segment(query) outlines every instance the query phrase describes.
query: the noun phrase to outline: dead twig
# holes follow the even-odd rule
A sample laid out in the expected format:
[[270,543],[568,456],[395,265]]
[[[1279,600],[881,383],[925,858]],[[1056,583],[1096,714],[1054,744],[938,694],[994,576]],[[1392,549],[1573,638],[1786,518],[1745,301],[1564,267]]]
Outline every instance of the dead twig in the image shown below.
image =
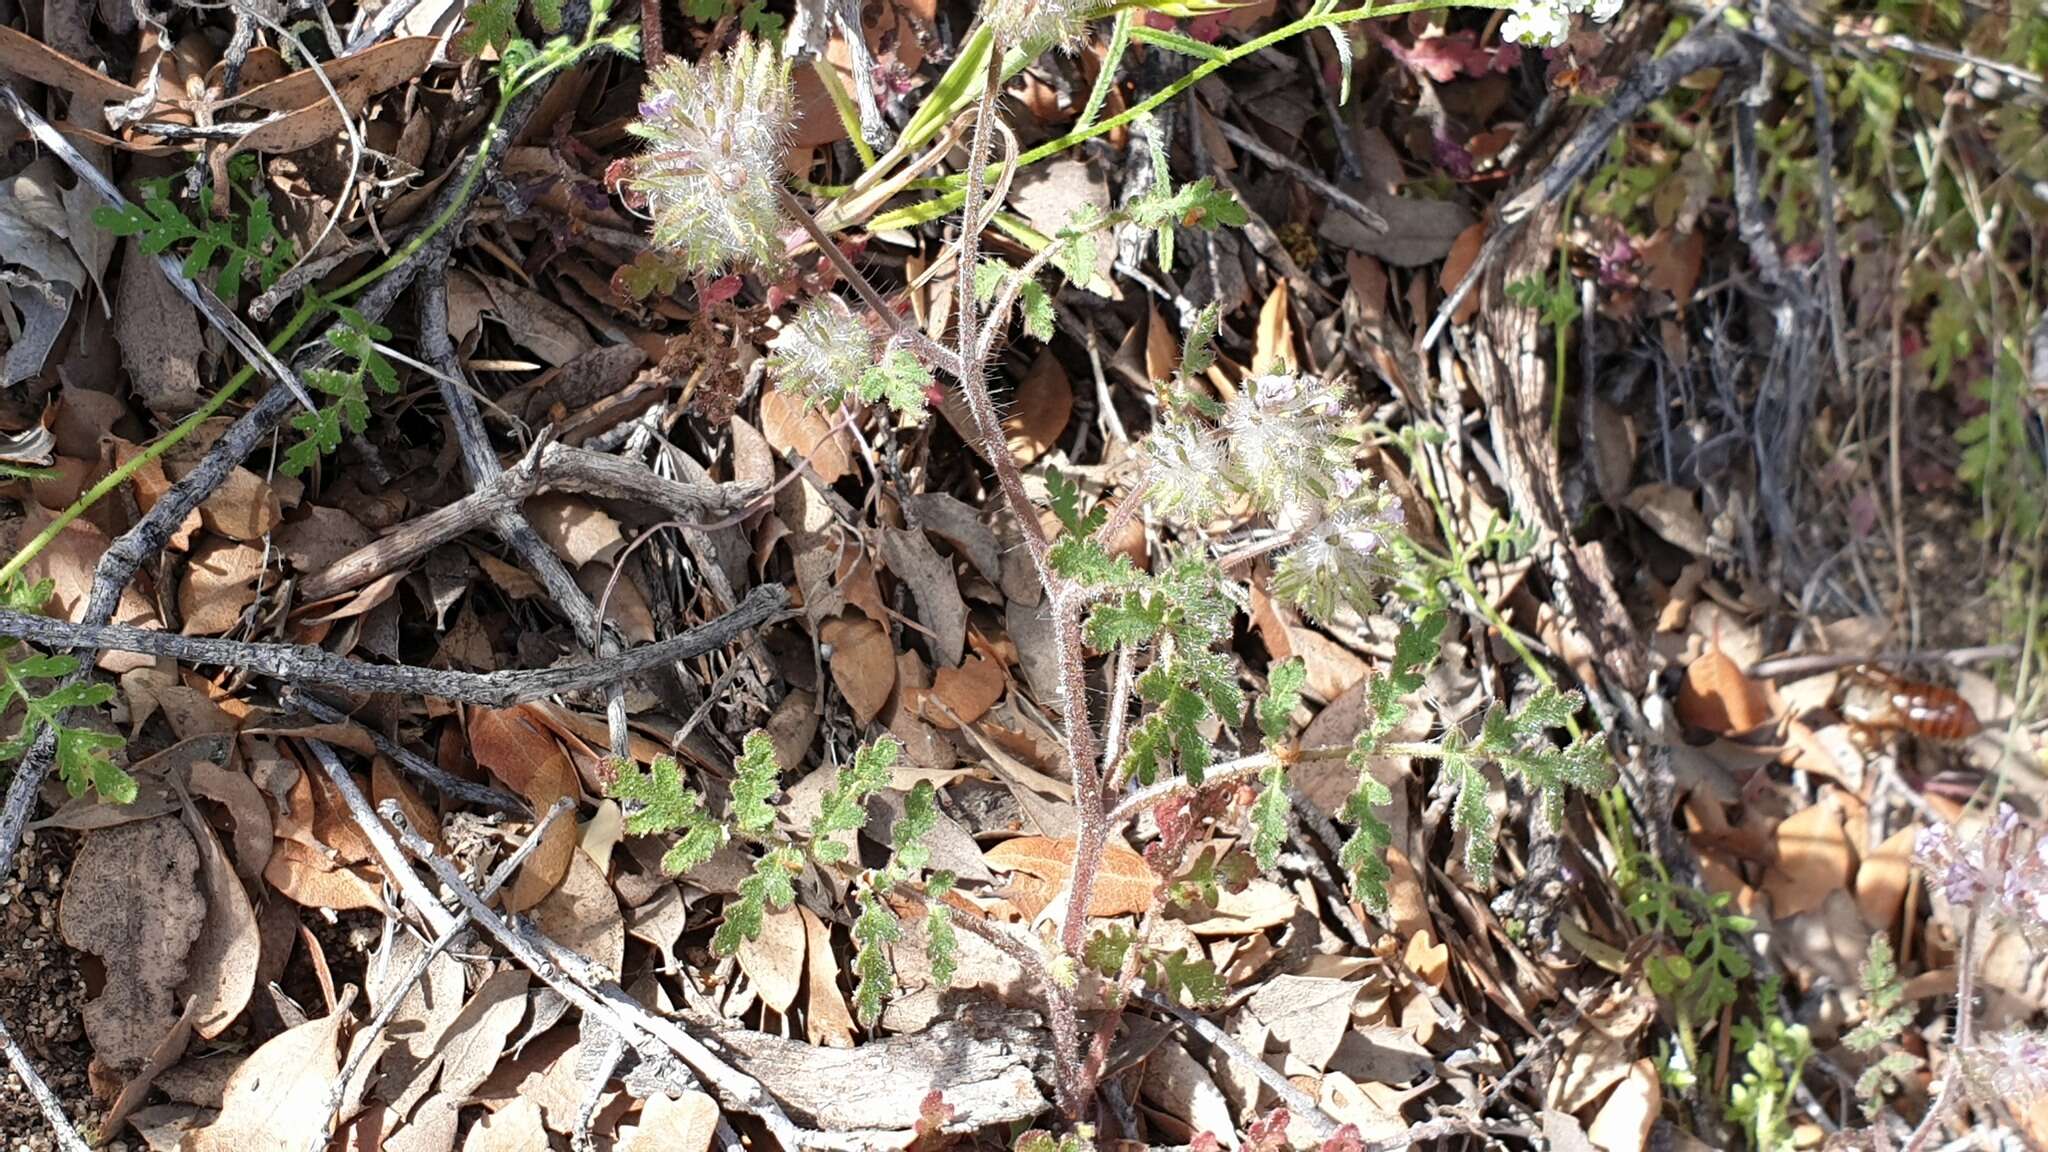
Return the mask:
[[291,682],[357,691],[426,696],[501,708],[558,694],[609,687],[676,660],[687,659],[720,648],[777,613],[787,602],[787,590],[778,584],[757,587],[731,612],[673,638],[639,646],[611,658],[545,669],[503,671],[485,674],[353,661],[314,646],[191,637],[118,625],[73,624],[25,613],[0,609],[0,634],[47,646],[120,651],[170,657],[188,663],[233,666]]
[[728,513],[743,508],[754,493],[748,486],[691,484],[661,477],[635,462],[542,439],[520,461],[462,499],[407,523],[307,578],[300,586],[301,597],[313,602],[356,588],[411,563],[440,545],[470,531],[494,526],[501,515],[516,514],[521,504],[544,488],[641,501],[688,520]]
[[[383,806],[380,814],[397,830],[405,849],[427,866],[441,884],[454,894],[459,904],[522,965],[600,1023],[630,1038],[651,1039],[670,1050],[718,1092],[727,1105],[758,1117],[785,1149],[805,1146],[803,1135],[759,1082],[730,1065],[675,1024],[651,1014],[601,972],[592,979],[593,964],[549,939],[523,920],[498,916],[462,879],[451,863],[439,857],[419,833],[411,828],[394,802]],[[445,925],[454,919],[437,903],[433,903]]]
[[[430,943],[400,980],[385,990],[383,1005],[359,1033],[325,1101],[321,1134],[309,1143],[307,1152],[317,1152],[326,1147],[332,1127],[347,1116],[349,1085],[372,1046],[371,1042],[386,1029],[412,987],[423,979],[434,958],[450,947],[473,923],[466,909]],[[525,841],[488,876],[480,895],[487,901],[496,895],[538,847],[550,825],[571,810],[574,803],[564,795],[533,826]],[[333,753],[321,742],[323,767]]]
[[4,1023],[0,1020],[0,1046],[4,1051],[7,1062],[26,1087],[49,1124],[63,1152],[90,1152],[89,1147],[77,1132],[56,1096],[36,1070],[26,1054],[18,1045]]
[[[399,770],[438,790],[445,798],[515,815],[524,818],[532,816],[531,808],[522,798],[496,788],[463,779],[425,760],[396,742],[366,726],[363,730],[380,753],[391,759]],[[353,718],[293,685],[285,685],[280,693],[281,702],[287,707],[299,710],[326,724],[350,724]]]

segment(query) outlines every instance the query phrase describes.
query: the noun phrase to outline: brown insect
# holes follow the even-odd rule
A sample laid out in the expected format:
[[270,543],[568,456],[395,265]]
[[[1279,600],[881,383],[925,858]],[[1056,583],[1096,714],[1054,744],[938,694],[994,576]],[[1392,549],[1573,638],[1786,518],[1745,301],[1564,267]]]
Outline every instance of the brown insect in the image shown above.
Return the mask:
[[1856,668],[1845,676],[1840,698],[1840,712],[1852,724],[1867,730],[1909,733],[1923,739],[1945,743],[1963,742],[1978,733],[1981,725],[1971,705],[1954,690],[1935,683],[1909,680],[1867,665]]

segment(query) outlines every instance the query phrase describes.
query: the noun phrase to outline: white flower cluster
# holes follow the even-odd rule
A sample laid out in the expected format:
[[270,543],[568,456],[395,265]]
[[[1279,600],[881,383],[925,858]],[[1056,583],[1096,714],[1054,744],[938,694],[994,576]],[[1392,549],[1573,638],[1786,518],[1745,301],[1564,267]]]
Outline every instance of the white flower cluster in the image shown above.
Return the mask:
[[735,264],[774,269],[781,263],[784,220],[779,188],[793,114],[793,93],[786,64],[773,46],[743,36],[726,54],[694,64],[673,56],[649,77],[632,132],[648,142],[647,150],[633,161],[627,185],[646,199],[653,218],[653,243],[680,256],[694,272],[715,273]]
[[1564,43],[1570,30],[1570,18],[1576,14],[1587,15],[1596,22],[1607,23],[1621,11],[1623,0],[1517,0],[1501,27],[1503,39],[1535,47],[1555,47]]
[[862,375],[876,363],[875,337],[862,318],[838,296],[826,293],[807,300],[769,346],[767,369],[777,388],[811,402],[835,407],[855,388]]
[[1311,376],[1269,375],[1252,380],[1224,411],[1217,429],[1185,419],[1164,423],[1147,441],[1148,499],[1167,517],[1197,524],[1220,513],[1234,496],[1247,497],[1286,542],[1275,562],[1273,589],[1318,618],[1329,618],[1344,604],[1367,605],[1384,566],[1384,544],[1402,523],[1399,503],[1355,466],[1357,444],[1346,428],[1348,413],[1335,387]]

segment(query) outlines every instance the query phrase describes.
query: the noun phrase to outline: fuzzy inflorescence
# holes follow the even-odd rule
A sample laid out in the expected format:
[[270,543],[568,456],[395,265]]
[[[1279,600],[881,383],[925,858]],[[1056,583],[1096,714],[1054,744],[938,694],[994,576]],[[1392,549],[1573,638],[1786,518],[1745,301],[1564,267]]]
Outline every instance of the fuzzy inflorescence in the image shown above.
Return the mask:
[[1564,43],[1570,31],[1571,16],[1585,14],[1596,22],[1605,23],[1613,19],[1622,8],[1622,0],[1517,0],[1500,29],[1504,39],[1536,47],[1555,47]]
[[779,389],[813,403],[835,407],[854,391],[862,377],[876,362],[876,340],[863,318],[836,295],[823,294],[808,300],[770,345],[767,365],[771,380]]
[[1097,7],[1086,0],[990,0],[983,15],[999,44],[1034,51],[1071,46],[1079,40],[1085,28],[1089,14]]
[[1329,618],[1345,605],[1367,605],[1386,566],[1386,544],[1402,525],[1400,506],[1385,490],[1356,467],[1357,441],[1347,426],[1351,417],[1336,387],[1314,376],[1276,374],[1255,378],[1223,411],[1217,427],[1187,418],[1166,421],[1146,442],[1149,499],[1164,516],[1198,524],[1221,512],[1234,500],[1244,500],[1266,517],[1282,540],[1274,564],[1273,590],[1319,618]]
[[1997,921],[2014,928],[2034,942],[2048,942],[2048,835],[2028,835],[2016,810],[2002,804],[1983,829],[1966,840],[1951,826],[1941,825],[1922,830],[1915,844],[1915,862],[1927,876],[1928,884],[1955,908],[1978,908]]
[[696,64],[672,57],[652,74],[643,92],[639,119],[629,129],[648,143],[629,168],[627,187],[645,200],[653,219],[653,241],[657,246],[680,256],[693,272],[715,273],[732,266],[774,269],[783,261],[781,234],[786,224],[779,184],[793,118],[793,94],[787,66],[773,47],[744,36],[727,53]]

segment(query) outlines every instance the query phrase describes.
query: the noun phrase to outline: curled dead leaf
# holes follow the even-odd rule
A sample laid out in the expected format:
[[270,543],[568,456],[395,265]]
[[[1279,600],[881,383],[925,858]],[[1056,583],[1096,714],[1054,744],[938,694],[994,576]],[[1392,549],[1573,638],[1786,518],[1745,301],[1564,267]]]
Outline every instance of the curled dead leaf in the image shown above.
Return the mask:
[[180,1015],[177,989],[186,980],[188,959],[207,919],[207,906],[199,884],[201,862],[198,848],[178,817],[168,815],[98,830],[82,838],[59,908],[59,929],[68,946],[103,958],[107,974],[101,994],[83,1005],[83,1026],[99,1061],[112,1068],[132,1069],[143,1064]]
[[[984,853],[985,864],[994,869],[1013,873],[1010,898],[1027,916],[1034,917],[1061,892],[1071,872],[1075,847],[1074,839],[1027,836],[1006,840]],[[1150,908],[1160,880],[1140,855],[1122,843],[1110,843],[1103,852],[1086,915],[1102,917],[1139,914]]]

